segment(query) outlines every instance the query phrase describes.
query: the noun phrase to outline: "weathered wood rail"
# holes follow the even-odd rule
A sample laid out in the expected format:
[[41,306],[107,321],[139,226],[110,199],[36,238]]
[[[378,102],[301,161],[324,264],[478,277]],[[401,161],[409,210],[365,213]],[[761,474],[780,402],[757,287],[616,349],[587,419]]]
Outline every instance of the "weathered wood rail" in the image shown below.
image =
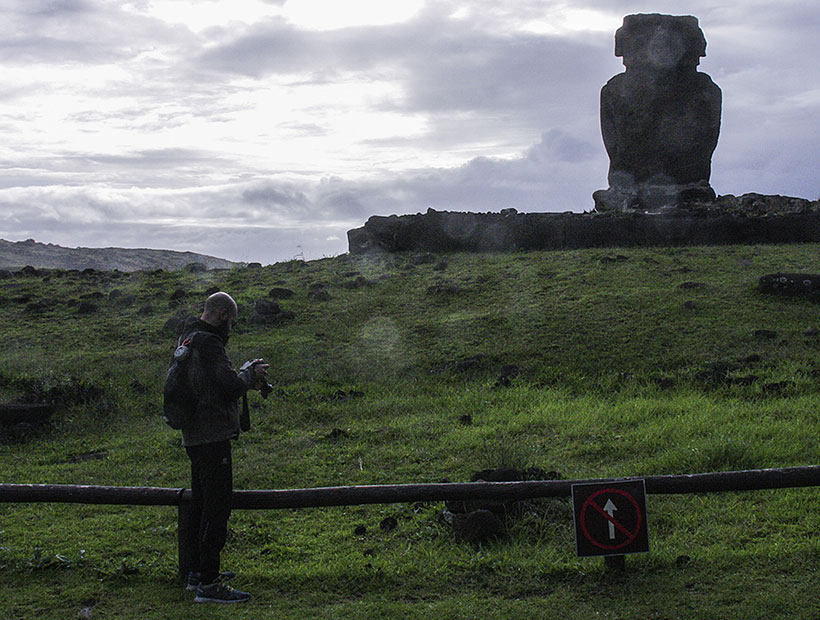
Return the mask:
[[[280,509],[392,503],[478,499],[508,500],[547,497],[570,497],[572,484],[614,481],[619,479],[584,479],[576,480],[407,484],[327,487],[277,490],[234,490],[233,507],[237,509]],[[644,476],[646,491],[650,494],[676,494],[742,491],[815,486],[820,486],[820,466],[795,467],[677,475]],[[29,503],[33,502],[178,506],[191,500],[190,490],[176,488],[33,484],[0,484],[0,503]]]
[[[509,500],[551,497],[570,497],[573,484],[596,482],[615,482],[622,479],[585,479],[577,480],[408,484],[329,487],[276,490],[234,490],[232,507],[238,509],[288,509],[390,503],[473,500]],[[0,503],[60,503],[179,506],[179,566],[181,575],[186,575],[192,560],[185,555],[185,541],[189,528],[191,493],[189,489],[173,488],[35,484],[0,484]],[[647,494],[675,494],[729,492],[820,486],[820,466],[781,468],[677,475],[643,476]]]

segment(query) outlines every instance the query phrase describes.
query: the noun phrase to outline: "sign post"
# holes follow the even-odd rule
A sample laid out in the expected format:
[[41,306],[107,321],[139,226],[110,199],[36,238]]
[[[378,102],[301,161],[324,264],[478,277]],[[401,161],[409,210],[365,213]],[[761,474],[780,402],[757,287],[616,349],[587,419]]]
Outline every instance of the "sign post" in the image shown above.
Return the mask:
[[578,557],[611,556],[622,556],[626,554],[649,552],[645,484],[643,479],[612,482],[573,484],[571,488],[574,512],[576,549]]

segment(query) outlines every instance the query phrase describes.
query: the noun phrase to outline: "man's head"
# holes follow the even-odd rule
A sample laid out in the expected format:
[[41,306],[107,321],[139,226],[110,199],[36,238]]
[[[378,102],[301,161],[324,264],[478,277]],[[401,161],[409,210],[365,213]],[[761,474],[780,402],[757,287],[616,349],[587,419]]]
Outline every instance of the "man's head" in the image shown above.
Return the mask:
[[223,292],[217,292],[208,297],[205,303],[203,312],[201,316],[201,320],[215,327],[222,329],[225,333],[229,332],[238,314],[238,308],[236,303],[231,296]]

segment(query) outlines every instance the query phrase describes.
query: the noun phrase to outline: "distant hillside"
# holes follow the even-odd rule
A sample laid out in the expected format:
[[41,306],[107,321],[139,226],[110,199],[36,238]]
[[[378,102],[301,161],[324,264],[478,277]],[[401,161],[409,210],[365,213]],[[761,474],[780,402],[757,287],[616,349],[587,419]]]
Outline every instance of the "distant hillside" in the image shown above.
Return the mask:
[[11,242],[0,239],[0,269],[19,269],[26,266],[53,269],[91,269],[111,271],[116,270],[127,272],[134,271],[159,269],[172,270],[180,269],[191,263],[201,263],[209,269],[228,268],[244,264],[197,253],[149,249],[103,248],[68,248],[57,245],[40,243],[32,239],[20,242]]

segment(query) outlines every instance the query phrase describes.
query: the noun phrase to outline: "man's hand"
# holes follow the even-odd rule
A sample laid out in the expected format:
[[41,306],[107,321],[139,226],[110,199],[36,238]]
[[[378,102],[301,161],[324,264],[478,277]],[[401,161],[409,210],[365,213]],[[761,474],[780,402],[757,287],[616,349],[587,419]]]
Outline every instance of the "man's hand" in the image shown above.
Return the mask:
[[252,361],[252,366],[256,379],[259,380],[266,378],[270,367],[269,364],[266,364],[263,359],[257,359]]
[[263,359],[256,359],[244,363],[240,369],[240,375],[249,387],[248,389],[258,389],[266,384],[267,373],[270,366],[265,363]]

